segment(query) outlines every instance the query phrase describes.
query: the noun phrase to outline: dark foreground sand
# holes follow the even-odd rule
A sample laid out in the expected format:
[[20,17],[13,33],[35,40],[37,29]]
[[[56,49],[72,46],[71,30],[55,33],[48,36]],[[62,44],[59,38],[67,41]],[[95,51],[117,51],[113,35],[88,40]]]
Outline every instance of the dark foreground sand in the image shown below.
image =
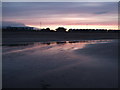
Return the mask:
[[3,49],[3,60],[3,88],[117,88],[118,86],[118,52],[117,54],[118,49],[117,44],[118,46],[118,40],[114,40],[109,42],[103,43],[92,43],[94,44],[86,43],[70,43],[62,44],[40,45],[29,47],[30,46],[20,47],[8,47],[4,46]]

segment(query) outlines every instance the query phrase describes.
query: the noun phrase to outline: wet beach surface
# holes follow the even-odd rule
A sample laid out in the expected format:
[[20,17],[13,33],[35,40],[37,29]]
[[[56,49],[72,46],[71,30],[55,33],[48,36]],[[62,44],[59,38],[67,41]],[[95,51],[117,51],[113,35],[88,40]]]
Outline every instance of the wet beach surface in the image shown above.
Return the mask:
[[42,42],[35,42],[17,43],[13,43],[3,44],[3,53],[2,51],[3,57],[3,88],[117,88],[118,86],[118,40],[114,39],[108,39],[104,40],[103,39],[99,40],[80,40],[62,41]]

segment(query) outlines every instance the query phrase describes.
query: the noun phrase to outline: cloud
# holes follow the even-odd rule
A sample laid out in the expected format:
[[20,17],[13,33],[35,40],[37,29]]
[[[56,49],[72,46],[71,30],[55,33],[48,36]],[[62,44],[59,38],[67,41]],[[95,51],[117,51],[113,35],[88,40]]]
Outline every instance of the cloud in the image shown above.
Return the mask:
[[[118,10],[117,7],[118,3],[114,2],[51,2],[14,2],[3,2],[3,8],[2,12],[3,16],[3,21],[9,21],[20,22],[25,24],[26,25],[38,25],[39,27],[39,22],[42,22],[42,26],[47,25],[52,25],[56,24],[61,25],[59,24],[64,24],[64,25],[73,23],[77,24],[82,23],[96,24],[103,23],[101,24],[112,23],[117,22],[116,16],[117,18],[118,12],[117,14]],[[18,24],[17,22],[17,26],[18,25],[20,25],[20,23]],[[16,23],[14,23],[15,26],[16,24]],[[13,23],[11,24],[13,25]]]
[[3,28],[4,27],[8,26],[15,27],[25,27],[25,25],[21,23],[16,22],[4,21],[2,23]]

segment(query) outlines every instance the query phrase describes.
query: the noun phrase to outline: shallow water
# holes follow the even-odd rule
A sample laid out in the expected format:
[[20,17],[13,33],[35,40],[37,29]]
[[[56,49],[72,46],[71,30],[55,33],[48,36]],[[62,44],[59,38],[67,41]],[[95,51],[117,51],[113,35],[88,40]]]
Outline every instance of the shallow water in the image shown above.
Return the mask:
[[[116,43],[117,45],[117,40],[82,40],[78,41],[74,40],[75,41],[69,41],[49,42],[37,42],[33,43],[17,44],[7,44],[3,45],[3,87],[6,88],[115,88],[119,85],[117,85],[118,74],[117,69],[118,71],[117,60],[117,54],[113,56],[113,59],[109,58],[109,53],[116,53],[117,48]],[[101,51],[101,48],[107,51],[108,46],[110,48],[115,48],[114,50],[110,51],[108,49],[108,52],[102,51],[107,57],[105,57],[101,53],[99,54],[103,56],[102,57],[98,55],[97,54],[98,51]],[[92,48],[96,48],[93,53],[88,51],[92,51]],[[94,47],[92,46],[95,45]]]

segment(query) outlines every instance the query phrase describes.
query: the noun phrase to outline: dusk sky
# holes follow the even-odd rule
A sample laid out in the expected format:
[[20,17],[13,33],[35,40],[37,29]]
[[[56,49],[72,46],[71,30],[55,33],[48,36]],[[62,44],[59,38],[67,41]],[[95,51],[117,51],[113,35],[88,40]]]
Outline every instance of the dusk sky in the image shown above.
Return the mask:
[[[116,2],[33,2],[3,2],[2,6],[3,8],[2,12],[3,16],[3,26],[28,26],[40,28],[40,25],[41,27],[41,28],[45,28],[49,27],[51,29],[55,29],[58,27],[64,27],[68,29],[73,28],[71,29],[83,28],[88,29],[86,28],[93,29],[100,29],[98,28],[105,29],[118,29],[118,3]],[[41,25],[40,24],[41,21]]]

